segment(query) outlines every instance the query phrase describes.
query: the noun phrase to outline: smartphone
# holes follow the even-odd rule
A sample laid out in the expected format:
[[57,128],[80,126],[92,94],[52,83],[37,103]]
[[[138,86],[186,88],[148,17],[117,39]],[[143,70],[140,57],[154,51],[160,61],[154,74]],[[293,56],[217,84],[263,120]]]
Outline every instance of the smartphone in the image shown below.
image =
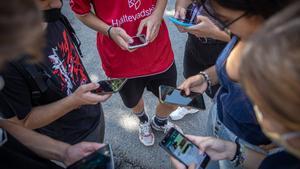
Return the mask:
[[206,168],[207,165],[210,160],[209,156],[205,153],[201,153],[200,149],[193,143],[177,130],[175,128],[171,128],[167,134],[164,138],[159,144],[166,152],[175,158],[182,163],[187,167],[191,165],[191,164],[195,164],[196,165],[196,169],[202,169]]
[[112,150],[110,145],[108,144],[104,146],[97,150],[93,153],[85,157],[66,168],[68,169],[114,169],[114,162]]
[[115,79],[105,80],[97,82],[100,86],[97,89],[93,91],[93,93],[102,94],[108,94],[115,93],[121,90],[121,89],[124,85],[126,83],[127,79],[123,78],[124,79]]
[[178,25],[185,27],[189,27],[195,25],[195,24],[188,19],[180,19],[173,17],[169,17],[168,19],[175,24]]
[[129,43],[129,47],[128,47],[130,50],[146,46],[148,43],[146,40],[146,36],[144,34],[140,34],[142,35],[132,37],[133,42],[131,43]]
[[187,96],[183,90],[180,90],[170,86],[162,85],[160,86],[159,87],[159,99],[161,103],[171,104],[176,105],[182,106],[191,107],[198,109],[206,109],[205,103],[203,97],[201,93],[199,93],[191,92],[190,95]]

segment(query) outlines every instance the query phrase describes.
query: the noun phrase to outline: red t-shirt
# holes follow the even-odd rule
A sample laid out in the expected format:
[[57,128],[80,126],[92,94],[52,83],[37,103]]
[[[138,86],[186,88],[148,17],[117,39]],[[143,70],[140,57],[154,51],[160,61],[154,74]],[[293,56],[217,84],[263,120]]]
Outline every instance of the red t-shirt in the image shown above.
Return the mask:
[[[172,64],[174,60],[174,55],[172,50],[167,28],[165,23],[162,22],[158,36],[153,42],[144,47],[140,48],[133,52],[124,51],[113,41],[108,37],[100,33],[97,34],[97,46],[102,62],[102,66],[107,76],[111,78],[118,78],[125,77],[129,78],[157,74],[166,71]],[[72,9],[76,14],[83,15],[89,13],[91,9],[91,5],[93,6],[97,17],[109,25],[117,27],[121,27],[131,36],[135,36],[141,20],[152,14],[156,4],[156,0],[71,0],[70,3]],[[145,33],[146,28],[144,30]]]

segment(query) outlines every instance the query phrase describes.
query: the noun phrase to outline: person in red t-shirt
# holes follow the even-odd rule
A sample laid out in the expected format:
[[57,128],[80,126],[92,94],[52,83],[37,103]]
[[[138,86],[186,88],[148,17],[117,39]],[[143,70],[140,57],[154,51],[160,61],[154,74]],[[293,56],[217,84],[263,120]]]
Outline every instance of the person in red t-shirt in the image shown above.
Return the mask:
[[[123,101],[126,106],[132,109],[133,113],[137,115],[140,119],[139,138],[144,145],[149,146],[154,145],[154,136],[151,127],[160,131],[166,131],[171,127],[178,127],[168,121],[168,117],[174,106],[158,104],[156,110],[156,114],[152,121],[144,110],[144,103],[142,97],[144,89],[146,88],[158,97],[158,86],[163,85],[176,86],[177,75],[176,68],[174,61],[174,55],[172,50],[167,28],[162,18],[168,0],[126,0],[112,0],[108,1],[100,0],[71,0],[70,3],[72,9],[80,20],[89,27],[97,31],[97,45],[103,68],[106,74],[110,78],[127,78],[129,79],[120,92]],[[131,37],[145,33],[146,39],[149,43],[147,46],[133,50],[127,48],[132,41]],[[93,6],[95,13],[91,12],[91,6]]]

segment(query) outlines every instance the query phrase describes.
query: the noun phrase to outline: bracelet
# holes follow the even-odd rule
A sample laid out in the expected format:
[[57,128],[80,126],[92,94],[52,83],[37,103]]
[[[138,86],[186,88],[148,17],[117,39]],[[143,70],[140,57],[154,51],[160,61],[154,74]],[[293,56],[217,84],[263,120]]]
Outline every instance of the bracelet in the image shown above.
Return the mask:
[[234,157],[231,161],[230,159],[231,163],[235,166],[234,167],[242,166],[245,160],[245,148],[243,144],[242,146],[239,142],[239,141],[238,137],[235,141],[235,142],[237,146],[236,152]]
[[114,26],[110,26],[107,31],[107,33],[110,39],[112,39],[111,34],[111,30],[113,27]]
[[212,83],[207,73],[205,72],[201,72],[203,71],[199,72],[198,74],[203,76],[205,81],[207,82],[208,88],[206,89],[208,89],[210,94],[212,94]]

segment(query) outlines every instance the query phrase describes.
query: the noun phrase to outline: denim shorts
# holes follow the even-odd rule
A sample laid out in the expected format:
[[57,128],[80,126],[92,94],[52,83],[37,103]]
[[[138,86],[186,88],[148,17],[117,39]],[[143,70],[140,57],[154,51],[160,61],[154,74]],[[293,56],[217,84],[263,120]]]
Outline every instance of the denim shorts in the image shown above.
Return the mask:
[[[217,103],[213,103],[213,104],[209,112],[208,122],[207,127],[207,134],[208,136],[212,136],[217,138],[233,142],[237,139],[237,136],[228,129],[219,119],[217,111]],[[227,160],[221,160],[220,159],[219,164],[220,169],[240,169],[243,167],[234,167],[234,164]],[[239,143],[243,145],[248,148],[258,152],[265,153],[265,151],[260,148],[261,147],[249,143],[242,139],[239,139]],[[213,168],[209,168],[207,169],[211,169]]]

